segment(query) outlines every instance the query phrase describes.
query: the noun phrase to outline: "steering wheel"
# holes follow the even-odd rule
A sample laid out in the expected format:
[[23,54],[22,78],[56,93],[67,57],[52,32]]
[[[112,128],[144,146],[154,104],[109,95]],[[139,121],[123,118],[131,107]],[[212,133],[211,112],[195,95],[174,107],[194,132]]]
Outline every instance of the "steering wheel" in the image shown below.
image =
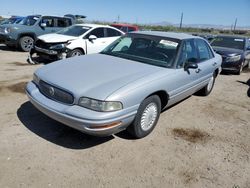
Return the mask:
[[162,52],[156,52],[156,54],[161,56],[161,58],[158,58],[164,61],[167,61],[169,59],[168,55]]

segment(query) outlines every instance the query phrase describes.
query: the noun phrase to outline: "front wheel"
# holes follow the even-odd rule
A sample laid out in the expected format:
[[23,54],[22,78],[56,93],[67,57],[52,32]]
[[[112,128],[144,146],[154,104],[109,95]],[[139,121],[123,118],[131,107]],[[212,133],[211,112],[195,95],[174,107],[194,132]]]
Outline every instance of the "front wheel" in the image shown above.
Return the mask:
[[31,51],[29,50],[33,47],[34,41],[34,39],[32,37],[28,36],[24,36],[20,38],[19,41],[19,46],[21,50],[26,52]]
[[84,54],[80,49],[76,49],[72,50],[70,53],[69,51],[68,57],[80,56]]
[[243,69],[244,63],[244,61],[243,61],[238,70],[236,73],[238,75],[240,75]]
[[151,133],[158,121],[160,115],[161,109],[161,102],[160,98],[156,95],[152,95],[144,100],[140,105],[137,113],[135,118],[133,122],[128,129],[129,133],[136,138],[142,138],[146,136]]

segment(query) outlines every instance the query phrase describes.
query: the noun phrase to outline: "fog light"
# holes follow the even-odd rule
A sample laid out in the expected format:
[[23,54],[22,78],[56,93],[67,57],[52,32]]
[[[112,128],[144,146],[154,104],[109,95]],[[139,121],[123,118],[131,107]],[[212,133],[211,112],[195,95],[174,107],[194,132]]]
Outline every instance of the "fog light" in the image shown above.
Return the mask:
[[100,129],[105,129],[112,128],[118,126],[122,124],[122,122],[115,122],[113,123],[101,125],[90,127],[88,128],[97,130]]

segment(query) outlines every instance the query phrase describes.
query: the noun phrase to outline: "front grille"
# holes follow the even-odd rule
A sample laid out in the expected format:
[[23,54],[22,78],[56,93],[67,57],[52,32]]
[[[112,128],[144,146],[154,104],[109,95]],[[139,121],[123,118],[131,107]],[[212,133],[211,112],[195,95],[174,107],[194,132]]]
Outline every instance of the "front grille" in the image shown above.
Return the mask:
[[5,28],[4,27],[0,27],[0,33],[4,34],[5,32]]
[[52,46],[58,44],[62,44],[60,43],[47,43],[42,40],[38,39],[35,43],[35,47],[36,46],[40,48],[48,49]]
[[46,96],[47,97],[53,100],[61,102],[67,104],[73,104],[74,100],[74,99],[73,95],[68,92],[53,86],[41,80],[39,82],[39,88],[40,92]]

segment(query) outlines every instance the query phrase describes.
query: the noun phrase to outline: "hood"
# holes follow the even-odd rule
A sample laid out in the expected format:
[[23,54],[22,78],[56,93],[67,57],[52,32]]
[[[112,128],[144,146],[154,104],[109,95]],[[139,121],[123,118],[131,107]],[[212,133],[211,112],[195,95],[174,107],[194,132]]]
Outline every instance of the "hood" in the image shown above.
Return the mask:
[[78,98],[83,96],[87,97],[101,100],[105,100],[110,94],[134,81],[135,81],[141,78],[157,72],[162,70],[165,68],[145,64],[133,61],[101,54],[94,54],[88,55],[75,57],[49,64],[39,69],[36,74],[39,78],[46,82],[72,92],[76,98]]
[[32,27],[30,26],[19,24],[3,24],[5,25],[1,25],[1,27],[11,28],[20,29],[29,29]]
[[222,47],[213,47],[215,46],[212,47],[215,52],[223,56],[231,56],[237,54],[243,54],[243,50],[230,48]]
[[39,36],[38,39],[42,40],[47,43],[55,43],[66,42],[70,40],[74,40],[78,38],[78,37],[71,36],[54,33],[50,33],[52,34],[47,34]]

